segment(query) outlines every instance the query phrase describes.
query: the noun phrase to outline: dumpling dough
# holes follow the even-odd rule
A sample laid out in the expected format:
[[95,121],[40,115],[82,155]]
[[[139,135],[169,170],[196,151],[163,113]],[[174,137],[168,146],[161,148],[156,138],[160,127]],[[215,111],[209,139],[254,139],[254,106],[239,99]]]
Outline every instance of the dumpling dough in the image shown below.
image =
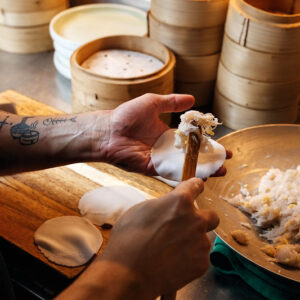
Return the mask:
[[82,265],[88,262],[99,250],[102,244],[103,240],[101,233],[90,221],[84,218],[76,216],[63,216],[48,220],[41,225],[36,231],[34,235],[34,240],[37,246],[44,256],[54,263],[65,266],[74,267]]
[[[175,129],[170,129],[163,133],[155,143],[152,148],[151,157],[156,172],[162,177],[173,181],[180,182],[181,178],[185,155],[181,148],[180,150],[174,146],[175,136]],[[202,178],[206,178],[214,174],[223,164],[226,158],[226,153],[225,149],[222,145],[211,139],[203,136],[201,142],[196,173],[196,177]]]
[[79,202],[78,207],[81,214],[90,220],[95,224],[100,226],[104,224],[109,224],[114,225],[123,213],[133,206],[137,204],[146,200],[145,196],[137,190],[133,188],[126,186],[112,186],[108,187],[101,187],[97,189],[90,191],[83,195]]

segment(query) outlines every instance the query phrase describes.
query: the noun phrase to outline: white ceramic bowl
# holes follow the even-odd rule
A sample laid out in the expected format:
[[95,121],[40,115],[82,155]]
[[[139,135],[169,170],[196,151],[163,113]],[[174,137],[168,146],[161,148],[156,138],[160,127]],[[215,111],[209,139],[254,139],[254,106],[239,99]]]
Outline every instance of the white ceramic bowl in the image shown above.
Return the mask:
[[55,51],[53,58],[54,65],[59,73],[66,78],[71,79],[71,74],[69,66],[69,63],[68,66],[65,66],[64,64],[60,59],[59,54],[58,56],[56,52]]
[[[68,62],[72,54],[78,47],[94,39],[112,35],[132,35],[145,36],[147,33],[147,19],[145,11],[126,5],[107,3],[101,3],[99,4],[92,4],[79,6],[65,10],[54,17],[50,23],[50,34],[53,40],[56,53],[54,61],[55,66],[59,66],[57,69],[62,75],[70,79],[70,63],[61,65],[58,60],[62,61],[63,56]],[[65,72],[68,67],[69,71]],[[62,68],[65,71],[61,72]]]

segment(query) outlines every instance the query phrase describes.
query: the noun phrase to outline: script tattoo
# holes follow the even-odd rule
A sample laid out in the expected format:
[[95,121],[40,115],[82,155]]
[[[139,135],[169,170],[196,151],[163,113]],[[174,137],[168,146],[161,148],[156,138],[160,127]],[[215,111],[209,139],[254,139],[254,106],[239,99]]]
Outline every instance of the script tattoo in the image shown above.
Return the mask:
[[43,121],[43,125],[46,126],[52,125],[53,126],[55,125],[67,123],[68,122],[75,123],[77,122],[76,118],[78,117],[74,116],[76,117],[66,118],[67,117],[59,118],[60,117],[55,118],[51,117],[52,118],[48,118]]
[[0,121],[0,131],[4,125],[12,125],[12,123],[8,123],[7,121],[9,117],[10,116],[7,116],[3,119],[5,120]]
[[26,121],[33,117],[23,117],[22,121],[19,123],[11,127],[10,132],[11,135],[13,139],[18,139],[20,144],[25,146],[30,145],[32,145],[38,142],[40,133],[36,130],[37,124],[38,126],[38,121],[36,121],[30,124],[30,125],[26,124]]

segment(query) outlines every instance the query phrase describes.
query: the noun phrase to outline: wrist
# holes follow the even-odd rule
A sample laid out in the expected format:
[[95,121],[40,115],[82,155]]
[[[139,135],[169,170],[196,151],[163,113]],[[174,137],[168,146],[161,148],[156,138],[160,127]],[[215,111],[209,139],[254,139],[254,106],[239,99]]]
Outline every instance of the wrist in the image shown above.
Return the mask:
[[48,145],[48,149],[50,149],[50,154],[54,159],[56,161],[62,161],[63,164],[70,163],[96,161],[106,161],[107,153],[106,146],[109,139],[109,119],[110,111],[94,111],[71,116],[76,121],[65,127],[58,127],[52,126],[50,133],[50,139],[47,137]]
[[129,299],[136,299],[151,300],[155,298],[147,293],[140,281],[140,278],[132,271],[128,268],[116,262],[99,259],[94,262],[91,265],[73,284],[58,297],[58,299],[87,299],[91,300],[102,299],[110,300]]
[[111,134],[111,128],[110,124],[111,112],[110,110],[101,111],[93,112],[92,115],[93,123],[90,123],[89,128],[91,131],[91,137],[89,145],[90,145],[90,150],[87,157],[86,157],[88,161],[94,161],[109,162],[109,146]]

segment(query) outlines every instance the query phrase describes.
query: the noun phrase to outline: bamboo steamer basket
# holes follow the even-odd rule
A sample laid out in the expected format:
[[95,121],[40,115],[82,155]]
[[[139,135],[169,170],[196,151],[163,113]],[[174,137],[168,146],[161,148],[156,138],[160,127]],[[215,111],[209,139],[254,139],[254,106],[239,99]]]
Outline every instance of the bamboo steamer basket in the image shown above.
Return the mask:
[[38,1],[34,0],[0,0],[0,24],[8,26],[21,27],[28,27],[48,24],[52,18],[58,13],[68,8],[69,4],[69,0],[42,0]]
[[[234,41],[242,46],[255,50],[270,53],[287,53],[300,52],[300,7],[299,0],[294,1],[288,0],[275,1],[271,0],[231,0],[229,6],[225,28],[226,34]],[[288,14],[286,9],[289,5],[291,14]],[[279,11],[279,13],[273,12],[274,11]]]
[[10,52],[17,53],[35,53],[50,50],[53,48],[52,41],[50,37],[48,24],[46,25],[37,26],[31,27],[13,27],[2,25],[0,25],[0,49]]
[[[168,94],[173,93],[175,57],[173,53],[160,43],[149,38],[134,36],[110,36],[98,39],[83,45],[74,52],[71,58],[72,90],[72,108],[74,113],[96,110],[110,110],[127,101],[147,93]],[[164,62],[164,67],[156,72],[148,76],[129,79],[114,79],[101,76],[81,67],[81,64],[89,57],[96,52],[104,49],[122,49],[140,52],[154,56]],[[165,114],[164,119],[167,123],[170,121],[170,114]]]
[[189,28],[169,25],[159,21],[150,13],[148,14],[149,28],[149,33],[150,37],[154,39],[159,41],[165,45],[178,55],[185,56],[199,56],[210,55],[219,52],[221,48],[224,26],[219,26],[204,28]]
[[291,81],[299,79],[300,81],[300,50],[298,53],[278,54],[273,54],[251,50],[236,43],[225,34],[224,36],[221,56],[221,60],[224,66],[233,73],[242,77],[259,81],[276,82]]
[[46,10],[50,10],[55,8],[62,4],[65,1],[59,0],[0,0],[0,7],[3,8],[8,11],[15,12],[29,12]]
[[214,81],[216,78],[217,71],[220,54],[218,53],[213,55],[203,56],[176,56],[175,76],[176,80],[183,82],[195,83],[199,82],[203,82]]
[[297,104],[300,93],[300,80],[284,82],[268,82],[256,81],[251,79],[243,78],[232,73],[220,62],[218,72],[216,87],[226,98],[239,105],[254,109],[258,109],[269,110],[283,108]]
[[225,22],[228,5],[228,0],[196,1],[198,0],[151,0],[151,12],[154,17],[159,21],[163,23],[175,26],[185,27],[190,28],[202,28],[219,26],[224,24]]
[[232,129],[236,130],[257,125],[265,124],[284,123],[293,123],[296,121],[298,112],[297,110],[298,104],[296,103],[290,106],[283,108],[271,110],[257,110],[241,106],[236,104],[232,102],[221,94],[218,90],[215,90],[214,105],[213,110],[217,117],[222,121],[224,125]]
[[200,107],[208,105],[211,103],[213,96],[215,81],[201,82],[196,83],[182,82],[176,81],[175,86],[175,90],[177,93],[184,94],[190,94],[194,96],[195,98],[195,102],[194,107]]

